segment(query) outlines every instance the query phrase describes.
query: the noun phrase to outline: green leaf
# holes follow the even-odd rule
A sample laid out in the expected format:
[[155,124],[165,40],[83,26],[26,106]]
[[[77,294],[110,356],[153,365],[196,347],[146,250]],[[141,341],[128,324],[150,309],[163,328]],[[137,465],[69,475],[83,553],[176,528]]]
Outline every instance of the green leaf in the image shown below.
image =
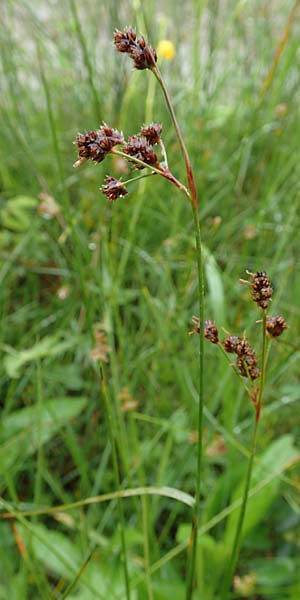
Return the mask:
[[[272,481],[252,497],[249,498],[243,528],[243,536],[245,536],[262,520],[270,508],[274,500],[280,491],[280,481],[278,476],[295,458],[299,457],[297,450],[293,444],[293,435],[285,435],[271,444],[261,457],[259,463],[254,467],[251,483],[251,488],[260,483],[265,479],[270,477]],[[239,515],[239,510],[236,510],[229,516],[226,528],[225,537],[225,541],[228,548],[231,548],[235,534],[237,522]],[[244,485],[244,478],[236,488],[231,499],[232,504],[243,495]]]
[[225,296],[221,272],[214,257],[210,252],[207,247],[203,247],[204,263],[204,268],[208,286],[211,309],[213,313],[212,317],[218,324],[225,325],[226,317]]
[[[225,562],[227,551],[225,544],[217,541],[210,534],[201,534],[198,536],[197,555],[197,578],[200,597],[205,597],[205,600],[212,600],[214,597],[214,592],[218,589]],[[190,525],[184,524],[179,527],[177,537],[177,541],[180,543],[189,540],[191,529]],[[208,564],[210,568],[206,568]]]
[[17,232],[22,232],[27,230],[30,228],[32,221],[32,212],[39,202],[36,198],[25,196],[18,196],[9,200],[8,200],[5,206],[1,211],[1,220],[4,227]]
[[[69,583],[74,580],[87,556],[80,550],[76,540],[72,540],[61,532],[52,530],[41,524],[30,524],[30,531],[29,536],[31,549],[37,560],[41,562],[48,573],[58,577],[65,578]],[[73,596],[77,600],[90,600],[101,599],[105,600],[109,597],[112,600],[117,597],[123,598],[125,593],[123,571],[118,560],[118,566],[111,556],[108,561],[104,555],[95,552],[82,573],[74,589],[78,593]],[[22,537],[25,541],[28,536],[28,529],[22,525],[18,525]],[[137,597],[133,593],[132,600]]]
[[87,402],[87,398],[73,398],[63,397],[58,399],[48,401],[41,406],[34,406],[18,410],[3,418],[0,433],[0,473],[12,467],[18,460],[23,459],[33,454],[41,444],[44,444],[51,439],[64,424],[75,418],[81,413]]
[[298,570],[295,562],[292,558],[286,557],[272,557],[272,559],[255,560],[251,564],[256,576],[256,580],[259,585],[265,586],[269,586],[277,591],[278,586],[280,586],[291,583]]
[[42,358],[50,356],[56,356],[63,353],[78,343],[78,339],[74,337],[68,340],[64,340],[60,339],[56,336],[45,336],[42,340],[37,342],[34,346],[28,349],[17,351],[12,348],[6,346],[5,349],[7,355],[4,359],[4,367],[9,377],[14,378],[19,378],[21,368],[29,362]]

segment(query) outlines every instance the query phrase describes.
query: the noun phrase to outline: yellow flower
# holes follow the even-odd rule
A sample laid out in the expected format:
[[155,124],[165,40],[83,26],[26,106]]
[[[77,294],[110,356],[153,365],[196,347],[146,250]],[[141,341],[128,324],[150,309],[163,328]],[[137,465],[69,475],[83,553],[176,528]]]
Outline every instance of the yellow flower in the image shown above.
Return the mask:
[[175,51],[174,44],[169,40],[161,40],[158,44],[157,48],[157,52],[159,57],[164,58],[168,60],[172,60],[173,59],[175,55]]

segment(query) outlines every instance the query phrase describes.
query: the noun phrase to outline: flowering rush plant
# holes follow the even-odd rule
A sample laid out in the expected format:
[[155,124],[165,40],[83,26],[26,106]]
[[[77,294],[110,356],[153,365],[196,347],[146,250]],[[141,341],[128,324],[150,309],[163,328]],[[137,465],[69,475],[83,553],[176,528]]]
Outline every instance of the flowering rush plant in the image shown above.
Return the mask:
[[[126,181],[107,175],[101,188],[102,192],[109,202],[113,202],[128,195],[128,185],[143,177],[162,177],[182,192],[188,200],[192,210],[195,240],[195,257],[197,269],[199,316],[193,318],[193,333],[199,334],[199,359],[197,437],[197,453],[193,510],[190,540],[188,547],[186,578],[186,600],[191,600],[194,590],[197,541],[200,519],[200,500],[202,489],[202,467],[204,388],[204,337],[218,347],[229,360],[228,354],[235,355],[234,368],[254,406],[254,432],[240,514],[230,560],[223,583],[222,600],[227,599],[239,553],[242,529],[250,487],[252,469],[256,445],[257,431],[261,410],[265,379],[267,338],[277,338],[287,327],[284,318],[280,315],[272,317],[267,314],[268,307],[273,291],[267,274],[263,271],[249,273],[251,281],[242,281],[250,286],[253,299],[262,312],[262,349],[260,366],[257,355],[245,335],[239,336],[229,334],[220,342],[218,329],[213,321],[204,319],[204,287],[201,234],[197,190],[190,158],[175,112],[172,101],[157,63],[157,53],[148,43],[143,36],[138,37],[137,32],[131,26],[123,31],[116,30],[114,34],[114,44],[117,51],[128,56],[137,70],[148,70],[155,77],[159,84],[174,127],[186,172],[186,182],[179,181],[172,172],[169,166],[167,153],[163,140],[163,125],[158,121],[141,126],[140,131],[125,139],[123,132],[104,123],[97,129],[78,134],[75,141],[78,152],[78,156],[74,166],[78,167],[88,161],[100,163],[110,156],[118,155],[124,158],[134,174]],[[127,600],[130,598],[130,581],[128,568],[124,530],[121,530]],[[117,450],[112,434],[111,439],[117,483],[119,485]],[[164,51],[168,56],[172,56],[172,46],[164,40]],[[124,525],[124,517],[120,504],[120,520]],[[107,408],[109,414],[109,402]]]

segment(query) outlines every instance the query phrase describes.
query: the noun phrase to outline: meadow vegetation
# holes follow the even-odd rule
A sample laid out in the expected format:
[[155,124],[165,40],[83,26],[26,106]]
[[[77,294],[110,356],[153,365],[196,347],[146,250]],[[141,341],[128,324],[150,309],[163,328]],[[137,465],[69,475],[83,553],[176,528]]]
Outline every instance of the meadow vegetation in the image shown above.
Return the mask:
[[[181,600],[186,597],[187,559],[194,503],[198,432],[199,337],[188,333],[193,329],[192,317],[199,314],[196,251],[192,210],[182,192],[161,176],[146,177],[128,185],[128,194],[110,203],[99,190],[107,174],[127,180],[142,173],[131,169],[124,157],[112,155],[99,164],[86,163],[74,170],[77,153],[73,143],[77,133],[97,129],[105,121],[128,137],[152,122],[162,122],[170,169],[177,179],[187,184],[180,148],[159,84],[150,71],[133,70],[132,63],[113,49],[113,30],[133,26],[155,47],[162,48],[157,61],[171,96],[193,166],[199,202],[205,282],[205,318],[214,320],[221,336],[246,335],[262,361],[261,316],[241,278],[248,278],[246,272],[267,272],[274,290],[269,313],[283,315],[289,327],[278,339],[268,340],[266,380],[248,503],[230,598],[261,600],[300,600],[299,346],[300,298],[299,258],[300,60],[298,36],[300,3],[294,0],[188,0],[182,5],[171,0],[54,1],[3,0],[0,27],[0,284],[1,333],[0,520],[0,599],[139,600]],[[222,587],[234,541],[251,444],[254,411],[250,399],[226,356],[206,341],[204,363],[203,453],[194,600],[226,600]]]

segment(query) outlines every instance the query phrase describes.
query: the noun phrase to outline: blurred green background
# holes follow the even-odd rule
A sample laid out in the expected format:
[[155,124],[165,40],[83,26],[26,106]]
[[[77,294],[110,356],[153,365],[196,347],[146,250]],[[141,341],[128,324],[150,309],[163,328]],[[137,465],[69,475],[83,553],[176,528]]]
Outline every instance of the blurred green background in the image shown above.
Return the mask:
[[[234,598],[298,600],[300,595],[299,408],[299,216],[300,100],[299,2],[272,0],[188,0],[183,4],[167,0],[49,1],[4,0],[1,7],[0,36],[0,215],[1,399],[0,494],[10,506],[25,508],[60,505],[115,490],[100,380],[92,352],[110,354],[105,369],[109,397],[116,415],[122,485],[125,489],[140,485],[171,486],[193,495],[196,458],[197,372],[197,339],[188,335],[191,318],[197,311],[197,288],[192,213],[183,195],[166,181],[150,178],[131,186],[129,195],[110,205],[99,190],[107,173],[128,178],[127,165],[109,157],[102,164],[72,169],[77,154],[72,142],[78,132],[97,128],[103,120],[130,136],[152,120],[161,121],[171,169],[182,181],[186,177],[178,145],[161,93],[149,71],[133,72],[131,62],[115,52],[112,43],[113,29],[133,25],[155,46],[164,38],[174,43],[175,57],[158,59],[192,158],[199,195],[205,259],[206,293],[205,315],[234,335],[245,332],[260,353],[259,316],[247,290],[238,282],[247,270],[267,270],[274,287],[272,314],[283,313],[290,327],[270,351],[255,481],[259,488],[251,502]],[[72,511],[0,522],[0,598],[14,600],[29,598],[125,598],[118,520],[115,501]],[[237,497],[245,468],[252,423],[252,405],[227,363],[212,345],[205,346],[205,449],[202,524],[206,532],[199,540],[197,599],[216,600],[237,513],[226,519],[221,511]],[[146,503],[139,498],[123,500],[133,599],[153,598],[158,600],[184,598],[185,553],[191,516],[189,507],[168,498],[151,496]],[[149,538],[150,556],[145,558],[145,538]],[[74,585],[68,596],[63,595],[73,581]]]

